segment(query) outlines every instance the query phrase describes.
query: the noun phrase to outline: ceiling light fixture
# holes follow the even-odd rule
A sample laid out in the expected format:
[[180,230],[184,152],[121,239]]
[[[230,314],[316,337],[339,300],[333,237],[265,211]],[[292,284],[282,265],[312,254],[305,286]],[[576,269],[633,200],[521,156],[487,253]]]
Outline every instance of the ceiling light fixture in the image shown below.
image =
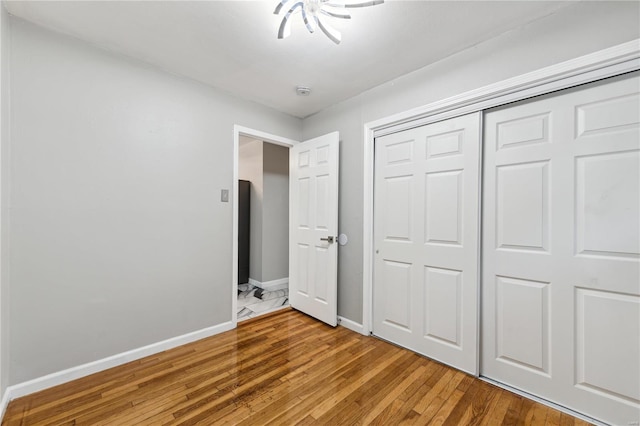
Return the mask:
[[291,32],[291,28],[290,17],[295,13],[300,12],[305,25],[309,32],[312,33],[318,28],[330,39],[335,43],[339,44],[341,40],[341,34],[327,23],[327,19],[331,18],[346,19],[351,19],[351,15],[343,9],[364,7],[376,5],[384,3],[384,0],[375,0],[355,2],[348,2],[341,0],[281,0],[274,11],[275,14],[285,13],[278,32],[278,39],[282,39],[288,37]]

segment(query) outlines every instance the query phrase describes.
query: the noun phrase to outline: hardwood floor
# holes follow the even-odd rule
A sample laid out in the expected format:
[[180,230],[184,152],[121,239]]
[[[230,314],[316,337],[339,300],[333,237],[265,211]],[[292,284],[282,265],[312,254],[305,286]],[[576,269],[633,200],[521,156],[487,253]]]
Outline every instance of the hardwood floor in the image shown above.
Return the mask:
[[270,316],[242,322],[237,329],[133,362],[12,401],[3,419],[2,425],[156,425],[225,424],[252,425],[318,424],[325,425],[377,424],[382,425],[410,424],[483,425],[587,425],[583,421],[496,387],[466,374],[380,340],[360,335],[341,327],[332,328],[292,310],[285,310]]

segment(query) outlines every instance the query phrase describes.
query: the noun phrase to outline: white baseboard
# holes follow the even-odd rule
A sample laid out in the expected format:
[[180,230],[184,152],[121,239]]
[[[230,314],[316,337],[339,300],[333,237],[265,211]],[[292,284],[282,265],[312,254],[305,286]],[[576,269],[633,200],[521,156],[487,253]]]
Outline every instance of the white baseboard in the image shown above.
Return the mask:
[[249,284],[265,290],[275,291],[276,290],[284,289],[288,288],[289,281],[288,277],[280,279],[262,282],[249,278]]
[[4,419],[4,415],[10,401],[10,394],[9,389],[4,389],[6,390],[2,393],[2,397],[0,401],[0,423]]
[[55,386],[111,368],[189,343],[227,331],[234,328],[233,323],[229,321],[221,324],[175,337],[95,361],[44,376],[25,382],[10,386],[5,391],[2,401],[1,409],[7,406],[10,400],[17,398]]
[[361,334],[366,335],[368,334],[364,332],[364,328],[363,325],[355,322],[346,318],[339,316],[338,317],[338,324],[348,329]]

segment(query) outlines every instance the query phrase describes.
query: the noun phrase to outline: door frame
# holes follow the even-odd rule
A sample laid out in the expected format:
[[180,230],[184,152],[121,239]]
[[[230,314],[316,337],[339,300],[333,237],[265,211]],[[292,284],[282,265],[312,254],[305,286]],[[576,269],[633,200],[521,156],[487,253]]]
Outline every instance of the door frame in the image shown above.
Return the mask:
[[[245,136],[273,144],[289,148],[301,142],[276,135],[238,125],[234,125],[233,132],[234,145],[233,146],[233,177],[232,188],[230,196],[232,204],[232,275],[231,279],[232,285],[232,294],[231,301],[232,311],[231,320],[233,329],[237,327],[237,302],[238,280],[238,213],[239,209],[238,198],[239,152],[239,148],[240,136]],[[291,205],[288,210],[291,211]]]
[[[372,334],[373,318],[373,305],[372,301],[374,256],[373,237],[374,219],[373,214],[374,182],[374,146],[376,137],[487,109],[614,76],[634,71],[640,70],[640,38],[619,45],[489,85],[420,107],[365,123],[363,131],[364,138],[363,149],[363,285],[363,315],[362,334],[368,335]],[[480,327],[481,306],[478,308],[478,327]]]

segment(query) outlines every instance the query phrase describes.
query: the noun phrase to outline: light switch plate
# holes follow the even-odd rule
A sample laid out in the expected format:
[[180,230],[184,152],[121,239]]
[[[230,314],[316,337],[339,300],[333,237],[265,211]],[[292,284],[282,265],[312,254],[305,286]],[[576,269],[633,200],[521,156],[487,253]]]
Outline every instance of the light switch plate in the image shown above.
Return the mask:
[[221,202],[229,202],[229,190],[227,189],[222,189],[221,192]]

